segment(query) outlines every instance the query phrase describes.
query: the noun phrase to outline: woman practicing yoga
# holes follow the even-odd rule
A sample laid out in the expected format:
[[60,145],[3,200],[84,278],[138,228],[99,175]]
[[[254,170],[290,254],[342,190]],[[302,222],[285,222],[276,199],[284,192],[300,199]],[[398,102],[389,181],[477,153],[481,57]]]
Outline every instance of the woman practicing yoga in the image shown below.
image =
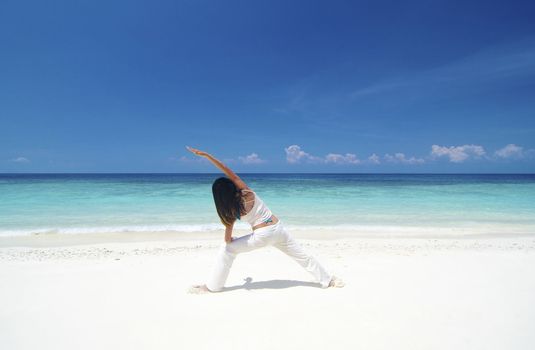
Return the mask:
[[[313,257],[302,250],[298,243],[292,238],[284,228],[281,222],[266,206],[257,194],[253,191],[230,169],[210,154],[193,148],[186,148],[194,154],[208,159],[227,176],[216,179],[211,187],[217,212],[225,228],[225,243],[218,253],[217,260],[211,275],[207,283],[203,285],[193,285],[189,292],[198,293],[217,292],[222,290],[233,262],[237,254],[272,245],[288,255],[314,276],[314,278],[323,288],[344,286],[343,281],[327,272],[323,266]],[[251,225],[253,233],[237,238],[232,237],[233,226],[236,219],[247,221]]]

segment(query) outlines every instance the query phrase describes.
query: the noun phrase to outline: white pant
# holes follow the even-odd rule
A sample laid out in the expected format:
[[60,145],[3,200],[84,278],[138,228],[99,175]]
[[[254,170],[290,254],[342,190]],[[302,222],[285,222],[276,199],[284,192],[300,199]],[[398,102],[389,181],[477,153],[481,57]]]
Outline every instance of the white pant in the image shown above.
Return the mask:
[[270,245],[274,246],[291,257],[304,268],[313,275],[314,279],[318,282],[325,288],[329,285],[332,277],[316,259],[302,250],[300,246],[288,233],[284,228],[280,221],[275,224],[263,227],[256,230],[252,233],[238,238],[229,243],[225,243],[218,252],[217,259],[211,275],[206,285],[212,291],[221,291],[223,288],[233,262],[237,254],[250,251]]

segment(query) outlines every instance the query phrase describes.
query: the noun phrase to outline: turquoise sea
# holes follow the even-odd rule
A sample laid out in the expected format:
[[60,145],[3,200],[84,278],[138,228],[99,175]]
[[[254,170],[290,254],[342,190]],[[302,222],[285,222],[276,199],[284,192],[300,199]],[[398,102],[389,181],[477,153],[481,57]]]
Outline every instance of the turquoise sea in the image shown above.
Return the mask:
[[[369,234],[411,235],[416,234],[535,234],[535,175],[465,175],[437,174],[432,175],[390,174],[242,174],[242,178],[255,190],[277,216],[292,230],[325,230],[326,234],[333,230]],[[80,234],[96,232],[194,232],[222,230],[212,201],[211,184],[221,174],[0,174],[0,236],[43,234]]]

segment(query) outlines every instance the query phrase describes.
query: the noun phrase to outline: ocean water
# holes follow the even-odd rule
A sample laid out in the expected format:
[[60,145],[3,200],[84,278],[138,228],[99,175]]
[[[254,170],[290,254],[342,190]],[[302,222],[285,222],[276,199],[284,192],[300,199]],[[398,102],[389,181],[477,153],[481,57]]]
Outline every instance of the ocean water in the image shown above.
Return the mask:
[[[328,234],[334,230],[357,234],[417,235],[450,234],[535,234],[535,175],[493,175],[327,174],[242,174],[243,178],[290,230],[320,230]],[[0,174],[0,236],[43,234],[82,234],[96,232],[193,232],[222,230],[212,199],[211,184],[221,174]],[[246,224],[240,223],[237,228],[247,229]]]

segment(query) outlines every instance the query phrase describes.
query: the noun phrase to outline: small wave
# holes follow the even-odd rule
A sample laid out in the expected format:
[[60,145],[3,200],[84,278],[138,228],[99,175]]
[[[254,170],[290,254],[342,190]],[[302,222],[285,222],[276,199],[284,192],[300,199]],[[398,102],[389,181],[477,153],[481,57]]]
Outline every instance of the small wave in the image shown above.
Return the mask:
[[[460,226],[425,226],[373,225],[340,224],[332,225],[315,225],[283,224],[289,232],[325,232],[344,233],[358,235],[368,235],[409,236],[416,235],[421,236],[448,235],[467,235],[509,233],[535,233],[534,225],[518,225],[504,224]],[[224,228],[221,223],[208,223],[206,224],[147,225],[117,226],[85,227],[41,228],[10,230],[0,230],[0,237],[38,235],[71,234],[95,234],[118,233],[157,233],[161,232],[184,233],[207,232],[222,232]],[[247,224],[237,223],[234,228],[241,231],[251,230]]]
[[485,224],[463,225],[441,226],[429,226],[423,225],[419,226],[415,225],[411,226],[389,225],[360,225],[350,224],[328,225],[286,225],[287,229],[292,232],[300,232],[304,231],[346,234],[350,235],[359,236],[392,237],[424,237],[440,237],[475,236],[500,235],[520,234],[521,235],[527,234],[531,235],[535,234],[535,226],[531,225],[517,225],[516,224]]
[[125,233],[148,232],[181,232],[185,233],[194,232],[221,231],[223,227],[220,223],[212,223],[210,224],[195,224],[173,225],[120,226],[84,227],[47,228],[34,228],[14,230],[0,230],[0,236],[40,235],[63,234],[87,234],[110,233]]

